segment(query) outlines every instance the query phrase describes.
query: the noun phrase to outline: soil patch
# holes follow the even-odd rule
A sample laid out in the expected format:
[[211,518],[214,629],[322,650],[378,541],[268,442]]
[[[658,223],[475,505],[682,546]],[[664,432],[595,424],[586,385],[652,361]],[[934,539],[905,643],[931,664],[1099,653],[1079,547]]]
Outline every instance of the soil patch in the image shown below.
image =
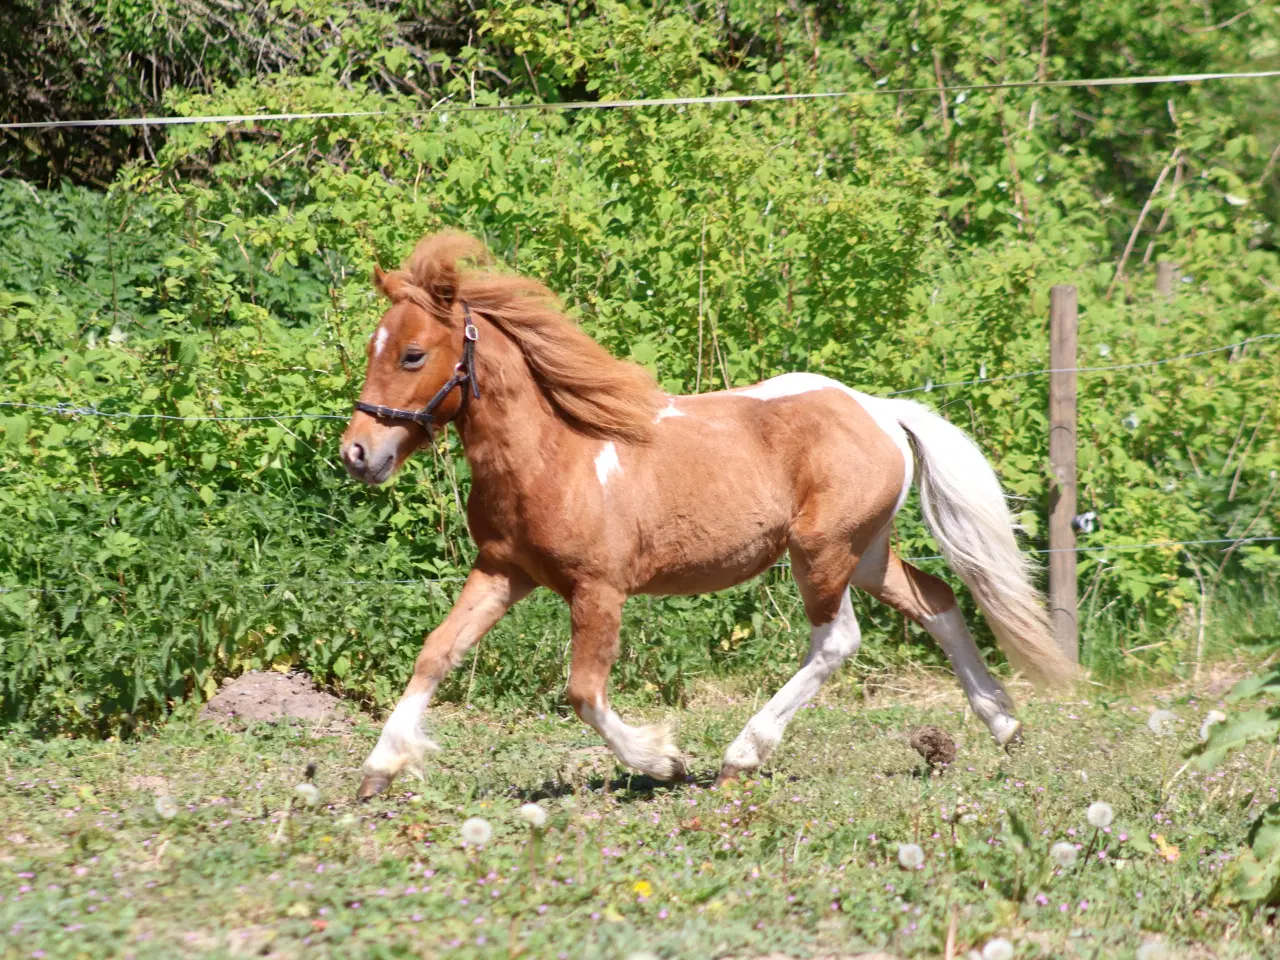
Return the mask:
[[316,688],[306,675],[300,673],[256,672],[246,673],[224,685],[202,709],[200,718],[239,727],[258,722],[303,721],[323,727],[348,725],[350,721],[339,699]]

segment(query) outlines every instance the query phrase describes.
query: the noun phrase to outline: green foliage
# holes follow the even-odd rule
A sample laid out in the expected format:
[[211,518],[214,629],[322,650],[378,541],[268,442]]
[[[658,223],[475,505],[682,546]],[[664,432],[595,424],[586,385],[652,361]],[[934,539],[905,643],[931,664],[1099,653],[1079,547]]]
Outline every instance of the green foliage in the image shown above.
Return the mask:
[[[1236,864],[1232,880],[1232,892],[1238,900],[1275,906],[1280,903],[1280,803],[1272,803],[1262,808],[1253,821],[1248,834],[1249,848]],[[1220,766],[1227,757],[1256,742],[1271,743],[1280,747],[1280,705],[1273,704],[1244,712],[1208,727],[1207,738],[1190,752],[1200,770],[1211,770]],[[1263,673],[1238,682],[1227,697],[1228,701],[1236,703],[1261,697],[1276,698],[1280,693],[1280,666]]]
[[[186,0],[169,0],[150,27],[125,6],[74,5],[111,29],[75,35],[99,66],[144,49],[157,60],[154,108],[169,114],[391,110],[406,116],[167,128],[101,192],[0,181],[0,372],[6,401],[140,415],[64,418],[31,408],[0,408],[0,585],[0,670],[5,715],[45,724],[115,730],[248,666],[291,663],[368,702],[385,703],[405,680],[418,640],[450,598],[471,554],[459,508],[468,488],[467,467],[447,438],[387,489],[365,491],[342,477],[335,442],[362,374],[364,343],[380,309],[367,278],[374,263],[395,264],[424,232],[452,225],[481,234],[504,263],[548,283],[602,344],[649,367],[669,391],[710,390],[810,368],[876,394],[985,378],[990,382],[912,393],[976,435],[1016,496],[1029,547],[1045,546],[1047,378],[997,378],[1047,367],[1047,288],[1068,281],[1080,288],[1082,366],[1144,363],[1279,331],[1271,149],[1279,133],[1260,83],[1121,89],[982,92],[862,97],[842,101],[582,112],[470,112],[474,103],[914,86],[1031,78],[1041,72],[1042,10],[939,3],[908,17],[879,3],[796,8],[735,1],[720,15],[633,3],[487,4],[432,47],[424,39],[447,5],[318,2],[244,6],[205,58]],[[1181,361],[1080,376],[1080,503],[1103,522],[1083,546],[1277,535],[1277,341]],[[1082,553],[1085,660],[1105,672],[1141,661],[1167,672],[1197,657],[1195,620],[1240,584],[1244,597],[1274,592],[1280,561],[1275,544]],[[719,597],[637,602],[629,609],[617,685],[679,701],[699,675],[748,674],[762,687],[791,671],[807,632],[791,587],[774,578]],[[1262,67],[1274,56],[1275,10],[1256,7],[1230,31],[1183,30],[1201,6],[1176,3],[1157,18],[1127,7],[1049,12],[1046,77]],[[535,595],[497,629],[444,695],[460,699],[555,698],[563,675],[564,613],[555,599]],[[901,619],[864,603],[871,663],[912,655]],[[1147,259],[1177,260],[1183,281],[1172,301],[1152,297]],[[93,111],[128,113],[141,88],[125,77],[102,98],[84,93]],[[936,553],[912,507],[897,529],[904,556]],[[1120,279],[1116,268],[1140,209],[1176,148]],[[283,54],[250,67],[254,28]],[[1122,57],[1107,45],[1122,34],[1136,44]],[[85,140],[77,160],[91,160],[103,145]],[[149,419],[260,416],[249,421]]]

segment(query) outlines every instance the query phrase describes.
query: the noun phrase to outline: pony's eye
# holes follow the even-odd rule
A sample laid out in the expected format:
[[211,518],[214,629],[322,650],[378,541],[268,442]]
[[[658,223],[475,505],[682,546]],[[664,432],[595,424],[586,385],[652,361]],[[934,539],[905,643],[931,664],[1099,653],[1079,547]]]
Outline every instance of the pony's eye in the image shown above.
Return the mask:
[[411,350],[404,355],[402,362],[402,366],[406,369],[416,370],[422,367],[425,361],[426,354],[423,351]]

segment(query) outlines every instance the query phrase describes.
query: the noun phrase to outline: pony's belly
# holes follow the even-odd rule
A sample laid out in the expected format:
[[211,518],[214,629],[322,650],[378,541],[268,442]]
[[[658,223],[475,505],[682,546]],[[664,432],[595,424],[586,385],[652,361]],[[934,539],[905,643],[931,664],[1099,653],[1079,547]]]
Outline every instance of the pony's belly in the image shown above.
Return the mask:
[[689,595],[719,591],[742,583],[760,574],[777,561],[786,549],[787,532],[784,524],[777,529],[763,531],[757,536],[734,543],[711,537],[685,545],[685,549],[668,551],[662,562],[654,562],[657,558],[651,553],[642,559],[642,579],[632,587],[631,593],[666,595]]

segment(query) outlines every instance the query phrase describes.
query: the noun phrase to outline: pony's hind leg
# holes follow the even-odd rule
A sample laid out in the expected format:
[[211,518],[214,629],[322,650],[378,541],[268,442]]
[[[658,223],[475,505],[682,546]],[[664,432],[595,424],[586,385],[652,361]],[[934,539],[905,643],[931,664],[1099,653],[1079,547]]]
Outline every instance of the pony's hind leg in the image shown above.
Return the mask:
[[742,773],[756,770],[769,758],[781,740],[786,727],[800,707],[812,698],[843,662],[859,648],[861,641],[860,629],[851,604],[848,587],[849,576],[856,562],[847,547],[810,557],[793,546],[791,551],[792,567],[811,626],[811,647],[800,669],[749,722],[725,752],[718,782],[732,779]]
[[945,582],[904,562],[891,551],[886,537],[864,555],[853,575],[853,583],[914,621],[929,633],[946,654],[975,713],[982,719],[997,743],[1006,747],[1019,738],[1021,725],[1012,715],[1013,703],[999,682],[991,675],[964,621],[953,591]]
[[664,725],[634,727],[624,723],[608,702],[607,686],[609,674],[619,654],[619,632],[625,595],[605,585],[589,584],[575,589],[571,601],[572,637],[572,656],[567,698],[581,719],[595,730],[624,765],[659,780],[670,780],[685,776],[684,760],[672,737],[670,729]]
[[401,770],[418,766],[424,754],[436,747],[421,729],[422,716],[439,683],[464,655],[503,615],[511,606],[530,592],[534,584],[521,572],[500,570],[486,563],[482,558],[471,572],[454,606],[442,622],[427,637],[415,664],[414,672],[398,704],[386,722],[376,745],[363,766],[363,777],[357,796],[361,800],[367,800],[385,790]]

